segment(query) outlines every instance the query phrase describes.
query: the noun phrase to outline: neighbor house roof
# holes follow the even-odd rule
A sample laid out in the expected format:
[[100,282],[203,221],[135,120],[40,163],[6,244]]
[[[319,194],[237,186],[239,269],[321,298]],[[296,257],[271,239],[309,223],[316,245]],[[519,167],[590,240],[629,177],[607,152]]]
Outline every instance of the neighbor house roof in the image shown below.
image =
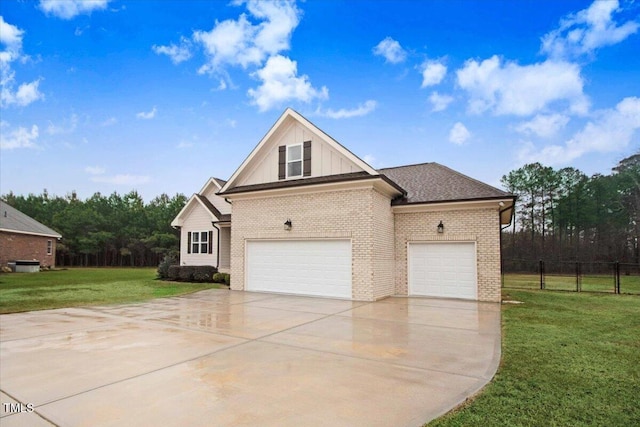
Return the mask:
[[0,231],[11,232],[23,234],[37,235],[42,236],[56,238],[62,238],[61,234],[30,217],[9,205],[4,200],[0,200]]
[[406,190],[406,197],[393,200],[393,205],[451,201],[464,201],[494,199],[513,198],[513,195],[469,177],[437,163],[433,162],[381,169],[377,171],[384,175]]

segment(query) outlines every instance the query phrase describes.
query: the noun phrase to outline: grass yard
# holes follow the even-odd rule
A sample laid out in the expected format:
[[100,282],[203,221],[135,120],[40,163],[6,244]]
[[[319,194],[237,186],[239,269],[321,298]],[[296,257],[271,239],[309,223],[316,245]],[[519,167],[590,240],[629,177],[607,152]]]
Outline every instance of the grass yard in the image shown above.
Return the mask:
[[[583,275],[581,283],[581,290],[589,292],[614,292],[614,280],[613,275]],[[522,274],[508,273],[504,275],[504,288],[540,289],[540,278],[539,274]],[[576,279],[575,275],[557,275],[547,274],[545,277],[545,286],[547,290],[557,290],[576,291]],[[621,275],[620,278],[621,283],[620,288],[622,294],[640,294],[640,276],[634,275]]]
[[501,365],[494,379],[477,397],[460,408],[430,423],[430,427],[457,426],[640,426],[640,406],[637,401],[640,394],[640,296],[508,290],[503,290],[504,299],[525,302],[518,305],[504,304],[502,312],[503,341]]
[[0,313],[7,313],[67,307],[137,302],[159,297],[175,296],[200,290],[217,287],[217,285],[208,283],[179,283],[156,280],[156,268],[76,268],[65,270],[44,271],[39,273],[0,273]]

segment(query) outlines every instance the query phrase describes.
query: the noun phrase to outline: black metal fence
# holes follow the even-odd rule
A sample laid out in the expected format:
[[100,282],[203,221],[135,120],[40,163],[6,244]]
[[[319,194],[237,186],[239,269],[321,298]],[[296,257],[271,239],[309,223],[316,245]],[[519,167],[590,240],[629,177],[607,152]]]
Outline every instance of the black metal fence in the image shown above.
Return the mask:
[[503,265],[502,287],[509,288],[553,290],[583,292],[601,292],[619,294],[640,294],[640,264],[612,262],[578,262],[512,259],[505,259]]

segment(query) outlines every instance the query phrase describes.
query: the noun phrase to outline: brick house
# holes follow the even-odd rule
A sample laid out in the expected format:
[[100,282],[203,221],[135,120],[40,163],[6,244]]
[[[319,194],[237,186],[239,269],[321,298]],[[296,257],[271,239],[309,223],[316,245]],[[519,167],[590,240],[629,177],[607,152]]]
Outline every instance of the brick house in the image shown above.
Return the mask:
[[39,261],[41,266],[55,267],[56,243],[62,236],[55,231],[21,212],[9,205],[4,201],[0,199],[0,267],[6,267],[9,262],[19,260]]
[[211,178],[198,194],[194,194],[171,224],[181,230],[181,265],[214,265],[223,271],[231,271],[231,289],[331,297],[372,301],[392,295],[417,295],[499,302],[500,298],[500,227],[511,223],[515,196],[463,175],[437,163],[426,163],[376,170],[295,111],[288,108],[228,180]]

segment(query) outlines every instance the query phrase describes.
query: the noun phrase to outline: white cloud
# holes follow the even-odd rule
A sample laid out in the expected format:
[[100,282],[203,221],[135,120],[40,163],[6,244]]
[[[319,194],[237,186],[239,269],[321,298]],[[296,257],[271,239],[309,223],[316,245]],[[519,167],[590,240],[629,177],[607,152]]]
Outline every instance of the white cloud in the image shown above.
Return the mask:
[[[3,150],[10,150],[20,148],[32,148],[36,147],[35,141],[38,139],[39,133],[38,125],[33,125],[31,130],[20,126],[19,128],[10,132],[6,132],[4,131],[0,132],[0,148]],[[4,122],[2,127],[8,127],[8,123]]]
[[11,67],[11,63],[17,60],[26,58],[22,53],[22,39],[24,31],[15,26],[8,23],[0,15],[0,42],[3,46],[3,50],[0,53],[0,106],[5,107],[13,105],[22,106],[26,106],[35,101],[45,97],[39,90],[40,78],[29,83],[22,83],[15,90],[15,73]]
[[194,31],[193,40],[202,45],[208,58],[207,63],[200,67],[199,72],[218,74],[221,68],[226,65],[239,66],[246,69],[249,65],[261,65],[267,57],[289,49],[291,34],[298,24],[301,14],[294,2],[287,1],[269,2],[254,0],[249,0],[246,5],[250,15],[260,21],[256,26],[250,22],[246,14],[242,14],[237,20],[217,21],[211,31]]
[[107,170],[103,167],[99,166],[88,166],[84,168],[85,172],[91,175],[103,175],[106,171]]
[[349,109],[342,109],[335,111],[331,109],[327,109],[326,111],[317,111],[318,114],[328,118],[337,119],[357,117],[366,115],[374,111],[377,106],[377,102],[373,100],[368,100],[363,104],[361,104],[356,108],[348,110]]
[[136,117],[139,119],[149,120],[154,118],[157,112],[157,109],[155,105],[152,110],[148,112],[140,112],[136,114]]
[[77,126],[78,121],[78,117],[76,114],[72,114],[69,119],[65,121],[62,125],[56,125],[49,121],[49,125],[47,128],[47,132],[49,135],[68,134],[74,132]]
[[521,133],[529,135],[532,134],[536,135],[540,137],[547,138],[554,136],[560,129],[564,128],[569,121],[569,117],[565,115],[559,114],[543,115],[539,114],[529,121],[519,123],[515,128],[515,130]]
[[247,8],[254,17],[266,20],[258,26],[258,30],[255,39],[255,45],[260,49],[270,55],[289,49],[291,34],[298,24],[301,16],[301,11],[297,9],[295,2],[267,2],[260,0],[252,0],[248,2]]
[[176,147],[180,149],[190,148],[194,146],[193,142],[185,141],[186,140],[181,140],[177,145]]
[[406,59],[407,53],[401,46],[399,42],[390,37],[387,37],[377,44],[373,49],[373,54],[384,57],[386,61],[394,64],[402,62]]
[[481,62],[474,60],[468,60],[461,69],[457,70],[457,84],[471,96],[468,102],[468,111],[478,115],[490,109],[496,116],[509,114],[523,116],[531,115],[543,110],[551,104],[561,102],[567,104],[571,112],[585,115],[589,107],[589,102],[583,91],[584,84],[578,64],[565,62],[547,61],[535,64],[522,66],[512,62],[503,62],[496,55]]
[[631,143],[636,132],[640,127],[640,98],[634,97],[627,97],[617,104],[614,109],[609,109],[598,112],[596,119],[588,122],[582,130],[578,132],[563,145],[550,145],[538,150],[530,143],[525,144],[518,156],[521,161],[527,163],[538,161],[553,165],[566,164],[588,153],[623,152]]
[[437,92],[433,91],[429,97],[429,100],[433,106],[431,111],[434,112],[441,111],[445,110],[454,99],[452,96],[446,95],[441,95]]
[[427,60],[420,66],[423,79],[421,86],[423,88],[439,84],[444,78],[447,72],[447,67],[439,61]]
[[168,46],[163,46],[153,45],[152,48],[155,53],[159,55],[163,54],[168,56],[174,64],[178,64],[187,60],[191,58],[192,55],[191,50],[191,43],[186,37],[181,37],[180,44],[178,45],[172,43]]
[[279,55],[269,57],[264,67],[251,75],[262,81],[262,84],[255,89],[249,89],[248,94],[254,105],[257,105],[260,111],[266,111],[277,106],[283,102],[295,100],[299,101],[308,102],[316,98],[325,100],[328,96],[328,89],[324,86],[320,90],[313,88],[307,75],[297,76],[297,63],[286,57]]
[[105,120],[101,123],[99,124],[103,127],[106,127],[114,125],[118,123],[118,121],[116,117],[111,117]]
[[[12,55],[17,54],[21,51],[22,45],[22,38],[24,31],[15,26],[10,24],[6,22],[2,16],[0,16],[0,43],[6,46],[7,50],[2,52],[6,52]],[[2,59],[5,59],[4,55]]]
[[146,176],[126,174],[120,174],[109,176],[101,174],[98,174],[91,177],[90,180],[94,182],[100,183],[104,183],[118,185],[126,185],[128,186],[144,184],[150,182],[150,177]]
[[606,1],[596,0],[588,8],[571,15],[561,20],[559,27],[542,37],[541,52],[547,54],[553,58],[566,58],[577,57],[581,55],[591,55],[599,48],[618,43],[637,32],[640,25],[636,22],[631,20],[619,25],[612,19],[613,13],[621,11],[618,0],[610,0]]
[[69,20],[80,14],[89,14],[95,10],[105,10],[110,0],[40,0],[40,8],[45,14],[55,16],[62,19]]
[[2,95],[3,99],[7,105],[11,104],[15,104],[19,106],[26,106],[33,102],[44,98],[44,94],[39,91],[40,80],[36,80],[29,83],[22,83],[18,88],[14,94],[10,90],[5,93],[4,90]]
[[87,26],[81,27],[76,27],[76,29],[74,31],[74,35],[77,36],[81,36],[84,32],[90,28],[90,27],[88,24]]
[[371,166],[373,166],[377,163],[377,159],[372,155],[370,154],[368,154],[364,156],[363,160],[368,164]]
[[461,145],[465,143],[471,136],[471,134],[465,126],[460,122],[456,122],[452,128],[449,133],[449,141],[457,145]]

